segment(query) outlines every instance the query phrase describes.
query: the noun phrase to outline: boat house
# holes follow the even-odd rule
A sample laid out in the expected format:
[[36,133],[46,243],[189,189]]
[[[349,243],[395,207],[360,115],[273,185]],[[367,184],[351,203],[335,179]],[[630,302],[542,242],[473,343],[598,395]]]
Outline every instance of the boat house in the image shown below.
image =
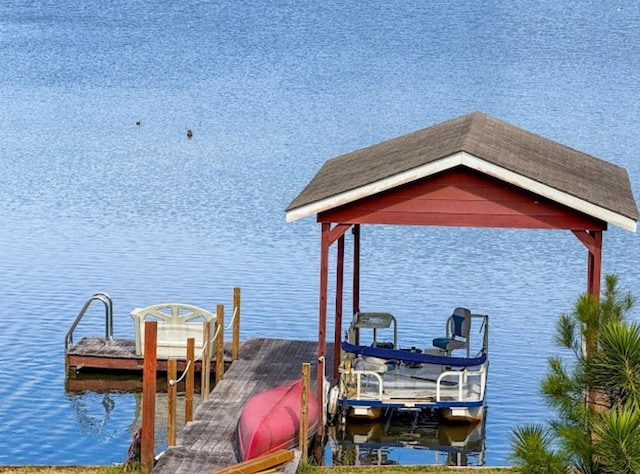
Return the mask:
[[[628,174],[625,169],[478,112],[470,114],[328,160],[286,209],[286,220],[292,221],[314,215],[321,226],[320,297],[318,335],[318,356],[322,359],[326,350],[327,301],[330,247],[337,243],[336,263],[335,350],[333,376],[337,377],[342,323],[345,233],[351,229],[353,236],[353,315],[359,312],[359,271],[360,225],[376,224],[569,230],[583,243],[587,251],[587,292],[597,296],[600,292],[603,233],[610,223],[635,233],[638,219],[638,209],[632,193]],[[318,365],[318,399],[322,397],[322,368]]]

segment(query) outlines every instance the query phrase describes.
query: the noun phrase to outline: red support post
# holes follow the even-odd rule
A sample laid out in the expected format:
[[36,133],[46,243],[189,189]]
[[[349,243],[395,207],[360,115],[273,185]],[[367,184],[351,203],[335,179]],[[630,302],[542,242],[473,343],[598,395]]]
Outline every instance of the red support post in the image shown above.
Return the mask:
[[[360,296],[360,225],[357,224],[353,226],[354,243],[353,244],[353,280],[352,284],[353,288],[353,309],[352,316],[360,311],[359,294]],[[357,328],[355,336],[356,339],[355,344],[359,344],[359,333]]]
[[601,268],[602,252],[603,234],[603,230],[573,230],[574,235],[581,241],[588,251],[587,274],[587,292],[599,299],[601,280]]
[[344,271],[345,238],[343,234],[338,240],[337,259],[336,282],[335,322],[334,327],[334,343],[333,378],[337,378],[340,359],[340,350],[342,326],[343,306]]
[[[329,252],[330,246],[330,223],[322,223],[321,240],[320,283],[319,308],[318,341],[318,345],[317,354],[319,359],[325,357],[326,349],[326,327],[327,305],[328,281]],[[323,396],[324,374],[321,370],[320,366],[325,364],[318,364],[316,379],[316,383],[317,398],[320,406],[323,406]]]
[[589,234],[593,239],[593,249],[589,251],[588,260],[588,293],[599,299],[601,282],[601,270],[603,231],[590,231]]

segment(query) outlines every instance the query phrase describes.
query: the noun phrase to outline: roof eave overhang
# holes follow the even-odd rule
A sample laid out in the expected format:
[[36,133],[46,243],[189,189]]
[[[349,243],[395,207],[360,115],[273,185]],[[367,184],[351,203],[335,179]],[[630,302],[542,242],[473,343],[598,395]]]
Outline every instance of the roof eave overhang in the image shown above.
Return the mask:
[[464,166],[534,193],[580,212],[630,231],[636,232],[637,222],[632,219],[541,183],[491,163],[467,152],[461,151],[443,158],[363,186],[290,210],[286,212],[286,221],[290,222],[329,210],[381,192],[392,189],[458,166]]

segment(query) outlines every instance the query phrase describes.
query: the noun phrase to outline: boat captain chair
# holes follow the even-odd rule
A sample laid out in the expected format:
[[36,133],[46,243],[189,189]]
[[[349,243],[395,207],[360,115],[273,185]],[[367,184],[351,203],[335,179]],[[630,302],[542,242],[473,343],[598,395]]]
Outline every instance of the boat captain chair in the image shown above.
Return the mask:
[[445,351],[446,355],[451,355],[451,351],[459,349],[466,349],[468,359],[469,357],[469,338],[471,322],[471,315],[470,310],[460,307],[454,309],[453,314],[448,318],[446,326],[446,337],[441,337],[433,339],[433,346],[443,351]]

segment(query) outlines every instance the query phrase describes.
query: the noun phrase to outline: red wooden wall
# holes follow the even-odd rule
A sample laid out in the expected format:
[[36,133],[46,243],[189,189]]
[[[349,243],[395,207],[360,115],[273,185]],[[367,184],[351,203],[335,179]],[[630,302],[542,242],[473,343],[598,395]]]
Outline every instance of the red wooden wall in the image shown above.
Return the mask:
[[604,222],[502,181],[463,167],[458,167],[407,185],[401,186],[318,214],[318,222],[415,225],[425,225],[510,228],[605,230],[608,225]]

